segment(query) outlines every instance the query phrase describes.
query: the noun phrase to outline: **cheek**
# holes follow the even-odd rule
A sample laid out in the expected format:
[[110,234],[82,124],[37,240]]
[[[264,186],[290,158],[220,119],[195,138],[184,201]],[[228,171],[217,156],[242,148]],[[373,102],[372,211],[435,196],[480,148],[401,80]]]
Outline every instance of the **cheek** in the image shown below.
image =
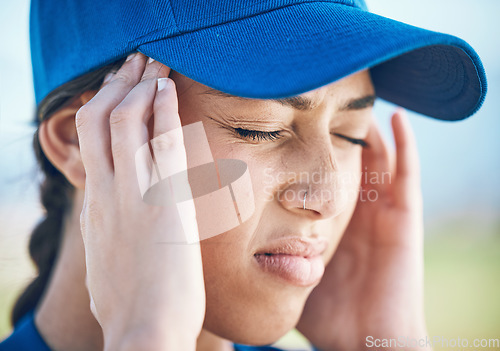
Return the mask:
[[338,167],[337,171],[339,188],[344,189],[352,193],[356,199],[350,198],[350,202],[357,199],[357,195],[359,190],[362,173],[362,160],[361,156],[362,154],[362,150],[360,147],[356,147],[356,149],[351,152],[347,153],[337,160]]
[[357,150],[342,164],[342,168],[339,172],[339,183],[345,197],[345,210],[342,217],[348,220],[350,218],[359,198],[359,195],[362,173],[361,150]]
[[336,187],[336,199],[341,205],[342,209],[339,214],[334,217],[330,218],[325,221],[320,221],[316,223],[318,232],[323,234],[326,237],[330,238],[330,245],[328,250],[325,254],[325,264],[329,262],[343,236],[346,229],[349,224],[359,199],[360,182],[362,176],[361,153],[360,149],[355,152],[350,154],[350,157],[338,160],[337,164],[338,168],[337,173],[338,179]]

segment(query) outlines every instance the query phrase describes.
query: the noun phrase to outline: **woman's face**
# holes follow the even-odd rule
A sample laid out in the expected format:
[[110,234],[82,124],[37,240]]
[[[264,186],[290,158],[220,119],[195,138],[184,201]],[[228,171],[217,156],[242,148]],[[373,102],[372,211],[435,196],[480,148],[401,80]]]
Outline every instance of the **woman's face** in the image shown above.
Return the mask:
[[[371,121],[374,90],[368,71],[364,70],[290,101],[254,100],[225,96],[174,72],[171,77],[176,83],[179,96],[179,111],[183,126],[202,120],[214,159],[238,159],[247,163],[254,196],[255,210],[252,216],[242,224],[226,232],[201,241],[207,301],[204,329],[239,343],[262,344],[273,342],[295,326],[308,296],[321,277],[324,267],[330,260],[352,215],[358,196],[361,168],[362,140],[366,137]],[[304,195],[307,190],[306,209],[304,209]]]

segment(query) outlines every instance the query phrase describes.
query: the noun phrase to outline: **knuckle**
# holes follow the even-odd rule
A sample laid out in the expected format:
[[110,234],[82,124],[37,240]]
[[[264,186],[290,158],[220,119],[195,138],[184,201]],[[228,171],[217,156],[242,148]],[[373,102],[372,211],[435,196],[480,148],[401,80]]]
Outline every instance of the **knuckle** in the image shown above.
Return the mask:
[[154,151],[162,152],[166,151],[173,150],[183,147],[183,141],[182,132],[179,133],[180,129],[179,131],[175,130],[158,136],[154,138],[151,142]]
[[110,115],[110,124],[113,125],[123,124],[123,122],[127,120],[129,116],[129,112],[127,108],[124,106],[120,106],[120,105],[112,111]]
[[135,85],[136,81],[136,79],[130,74],[126,72],[118,72],[114,80],[114,82],[116,82],[125,85]]
[[150,84],[151,84],[156,81],[156,79],[158,72],[156,71],[149,70],[145,70],[141,78],[141,82],[147,82]]

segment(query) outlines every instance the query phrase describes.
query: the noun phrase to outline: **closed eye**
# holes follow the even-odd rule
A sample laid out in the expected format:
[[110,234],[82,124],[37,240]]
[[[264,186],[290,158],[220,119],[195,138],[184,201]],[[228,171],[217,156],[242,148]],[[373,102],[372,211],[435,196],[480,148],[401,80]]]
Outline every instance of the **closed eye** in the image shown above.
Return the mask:
[[[251,130],[240,128],[235,128],[234,130],[240,137],[254,141],[271,141],[278,140],[281,136],[281,132],[279,131],[266,132],[264,131]],[[364,148],[368,147],[368,143],[362,139],[354,138],[338,133],[334,133],[332,134],[343,139],[355,145],[359,145]]]
[[361,147],[365,148],[369,146],[367,142],[365,140],[356,138],[349,137],[345,135],[337,133],[333,133],[333,135],[344,139],[352,143],[353,144],[363,146]]
[[273,141],[278,139],[282,136],[280,131],[265,132],[263,131],[249,130],[241,128],[235,128],[234,130],[239,136],[243,138],[248,139],[255,141]]

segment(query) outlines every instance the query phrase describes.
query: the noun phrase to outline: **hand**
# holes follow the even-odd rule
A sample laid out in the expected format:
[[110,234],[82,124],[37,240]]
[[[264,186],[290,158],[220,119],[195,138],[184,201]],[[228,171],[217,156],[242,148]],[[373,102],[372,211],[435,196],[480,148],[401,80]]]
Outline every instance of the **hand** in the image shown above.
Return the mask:
[[[367,337],[371,336],[375,339],[404,337],[420,339],[427,335],[423,311],[423,229],[422,206],[417,148],[411,129],[403,110],[399,109],[391,118],[396,148],[395,166],[391,161],[395,158],[389,151],[379,131],[373,121],[367,140],[369,146],[363,150],[362,161],[363,167],[362,188],[356,209],[333,258],[327,266],[322,280],[309,297],[297,328],[320,350],[361,350],[367,347]],[[383,349],[372,345],[371,349]],[[379,180],[372,184],[373,179]]]
[[[191,235],[198,236],[194,206],[179,214],[174,206],[152,206],[143,201],[139,187],[136,166],[136,151],[150,139],[150,132],[156,137],[181,126],[178,111],[175,85],[171,79],[157,80],[170,74],[170,69],[155,61],[146,64],[146,57],[139,53],[126,62],[117,73],[110,75],[96,95],[77,112],[76,122],[82,160],[86,171],[85,198],[81,215],[81,227],[85,249],[87,269],[87,283],[92,302],[92,311],[103,330],[106,350],[136,349],[147,350],[194,350],[203,323],[205,311],[205,295],[200,248],[199,244],[174,244],[168,239],[184,233],[180,217],[193,224]],[[162,157],[162,162],[187,162],[182,132],[177,137],[155,146],[155,158]],[[151,165],[142,165],[142,171],[151,172]]]

